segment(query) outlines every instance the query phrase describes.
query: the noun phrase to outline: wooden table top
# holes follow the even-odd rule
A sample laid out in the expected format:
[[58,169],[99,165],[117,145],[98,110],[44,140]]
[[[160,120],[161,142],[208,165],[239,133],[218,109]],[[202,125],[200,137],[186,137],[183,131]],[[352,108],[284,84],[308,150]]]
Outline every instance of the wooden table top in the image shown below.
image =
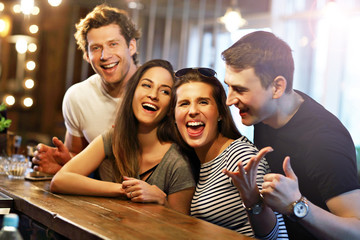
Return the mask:
[[184,215],[162,206],[156,204],[140,203],[134,203],[126,199],[82,196],[55,194],[50,192],[49,187],[51,181],[32,181],[13,179],[8,179],[7,176],[0,175],[0,192],[5,194],[14,199],[13,208],[39,222],[54,231],[62,235],[71,239],[182,239],[251,239],[245,236],[199,219]]

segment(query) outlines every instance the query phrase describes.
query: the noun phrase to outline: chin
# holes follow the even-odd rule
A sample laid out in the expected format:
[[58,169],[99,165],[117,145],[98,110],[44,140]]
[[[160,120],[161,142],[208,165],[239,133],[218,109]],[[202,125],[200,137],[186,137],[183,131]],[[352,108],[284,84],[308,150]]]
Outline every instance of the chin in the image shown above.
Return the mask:
[[250,120],[246,120],[242,119],[242,124],[246,126],[251,126],[257,123],[256,121]]

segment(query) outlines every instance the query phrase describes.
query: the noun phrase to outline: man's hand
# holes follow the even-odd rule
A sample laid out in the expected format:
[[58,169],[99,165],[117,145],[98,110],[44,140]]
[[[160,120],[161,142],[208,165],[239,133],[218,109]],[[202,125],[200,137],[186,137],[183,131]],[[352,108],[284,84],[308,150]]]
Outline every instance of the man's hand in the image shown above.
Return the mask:
[[299,190],[297,177],[292,169],[290,162],[290,157],[286,157],[283,163],[283,167],[285,176],[279,174],[271,173],[264,176],[264,182],[262,186],[263,188],[261,192],[264,198],[265,203],[269,206],[275,211],[287,215],[291,212],[289,207],[293,202],[298,200],[301,198],[301,194]]
[[34,165],[34,170],[43,172],[49,174],[54,174],[58,172],[64,164],[70,160],[71,156],[68,150],[62,142],[57,137],[53,137],[53,143],[56,147],[52,147],[42,144],[38,144],[37,149],[34,154],[32,161]]

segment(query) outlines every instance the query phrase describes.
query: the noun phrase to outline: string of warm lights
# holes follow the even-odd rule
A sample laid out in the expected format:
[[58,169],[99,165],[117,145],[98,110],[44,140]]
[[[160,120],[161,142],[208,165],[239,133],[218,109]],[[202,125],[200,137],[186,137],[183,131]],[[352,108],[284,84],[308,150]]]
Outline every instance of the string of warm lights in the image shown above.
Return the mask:
[[[10,43],[14,44],[15,49],[17,53],[17,58],[16,81],[21,83],[22,88],[25,90],[23,96],[20,97],[21,105],[26,108],[33,107],[34,101],[31,95],[31,90],[36,86],[36,79],[34,79],[37,64],[34,57],[38,49],[36,33],[37,35],[40,30],[38,24],[32,24],[26,27],[27,34],[15,35],[10,35],[12,31],[12,19],[6,12],[16,15],[23,14],[28,19],[37,15],[40,13],[40,8],[35,4],[34,0],[21,0],[13,2],[12,6],[7,6],[2,2],[0,0],[0,49],[1,47],[1,40],[5,39]],[[4,93],[0,102],[4,102],[9,107],[13,106],[18,101],[18,97],[11,93]],[[48,0],[49,5],[56,7],[61,4],[62,0]],[[1,76],[1,62],[0,64],[0,78]]]

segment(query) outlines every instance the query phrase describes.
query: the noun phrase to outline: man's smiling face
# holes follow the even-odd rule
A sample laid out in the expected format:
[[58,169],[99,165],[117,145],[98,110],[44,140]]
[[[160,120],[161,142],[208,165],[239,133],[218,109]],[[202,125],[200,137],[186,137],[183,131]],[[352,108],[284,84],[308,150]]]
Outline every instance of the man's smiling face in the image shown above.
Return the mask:
[[226,66],[225,81],[229,88],[228,93],[227,100],[226,104],[230,106],[233,105],[239,109],[239,114],[242,119],[242,123],[247,126],[250,126],[268,120],[274,114],[275,108],[272,99],[273,90],[271,85],[266,89],[261,85],[261,81],[256,75],[253,68],[244,69],[239,71],[229,66]]
[[125,38],[121,35],[121,31],[119,26],[115,24],[112,24],[101,27],[91,29],[87,34],[88,47],[86,56],[86,60],[91,64],[96,73],[100,75],[104,85],[111,84],[121,83],[129,71],[132,59],[132,55],[136,53],[136,40],[131,40],[128,47]]

